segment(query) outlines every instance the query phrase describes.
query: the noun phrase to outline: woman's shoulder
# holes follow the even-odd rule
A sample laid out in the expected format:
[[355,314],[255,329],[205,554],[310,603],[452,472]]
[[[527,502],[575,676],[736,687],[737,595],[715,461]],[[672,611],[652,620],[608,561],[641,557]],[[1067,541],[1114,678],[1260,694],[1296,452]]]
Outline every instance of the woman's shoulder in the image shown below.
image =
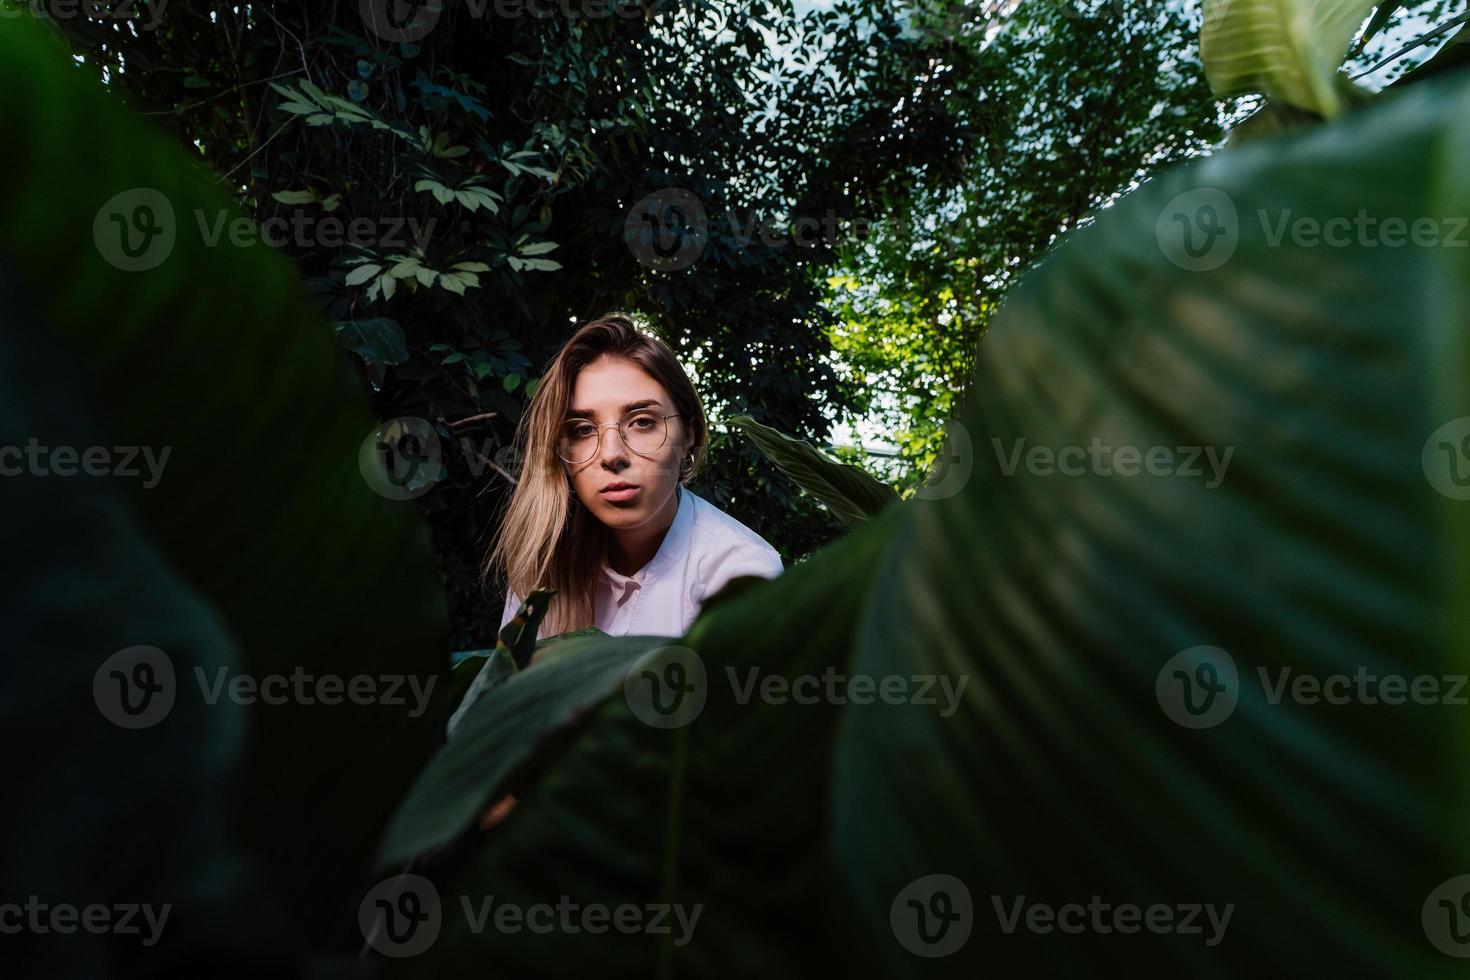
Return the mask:
[[686,489],[693,505],[694,549],[709,553],[705,557],[718,557],[733,553],[743,553],[756,560],[768,562],[777,574],[783,567],[779,553],[759,534],[712,503]]

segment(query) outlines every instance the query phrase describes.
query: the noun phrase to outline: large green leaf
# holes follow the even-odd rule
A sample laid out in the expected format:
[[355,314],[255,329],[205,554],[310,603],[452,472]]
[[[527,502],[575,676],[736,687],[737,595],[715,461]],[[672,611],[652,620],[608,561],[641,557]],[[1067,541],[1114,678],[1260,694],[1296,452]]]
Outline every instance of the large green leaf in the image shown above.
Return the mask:
[[[412,505],[375,494],[358,469],[358,449],[374,427],[361,382],[287,260],[264,245],[237,246],[220,230],[241,217],[222,186],[161,133],[124,111],[104,88],[76,67],[48,29],[26,19],[0,19],[0,124],[8,149],[0,158],[0,247],[43,328],[77,368],[67,397],[91,407],[100,447],[147,447],[167,459],[154,485],[118,476],[109,478],[137,537],[134,554],[152,553],[216,615],[241,655],[227,676],[412,677],[422,688],[445,683],[443,599],[424,528]],[[408,720],[414,705],[406,682],[391,705],[382,680],[375,704],[306,702],[249,706],[241,833],[273,874],[267,881],[297,922],[317,934],[341,913],[341,892],[354,884],[393,805],[441,733],[421,724],[398,742],[404,755],[380,758],[372,779],[359,779],[346,764],[381,732]],[[23,509],[6,508],[15,549],[26,535],[66,556],[74,573],[46,578],[46,606],[85,620],[97,612],[85,571],[106,541],[95,538],[87,520],[39,524]],[[54,652],[96,666],[113,651],[144,643],[164,648],[181,630],[164,605],[153,604],[142,622],[98,622],[88,644]],[[181,658],[178,698],[206,696]],[[99,789],[90,803],[107,812],[109,794]],[[61,823],[69,816],[36,811],[33,819]]]
[[[467,711],[447,744],[437,753],[393,817],[376,863],[390,868],[443,849],[472,827],[492,801],[512,789],[510,783],[534,770],[538,756],[568,737],[590,712],[618,688],[627,669],[637,657],[663,642],[652,637],[598,637],[571,638],[555,644],[555,654],[517,673],[488,692]],[[481,670],[490,670],[496,663],[494,654]]]
[[[14,473],[15,459],[5,452],[0,502],[6,559],[0,563],[0,609],[7,627],[4,658],[0,658],[0,735],[12,751],[5,767],[6,800],[0,820],[7,855],[0,869],[0,892],[27,901],[144,905],[167,916],[157,932],[138,916],[139,933],[130,939],[79,929],[17,935],[13,918],[4,938],[6,976],[109,978],[146,965],[161,972],[168,963],[236,963],[271,974],[289,966],[265,930],[265,903],[234,831],[239,788],[235,779],[245,742],[245,708],[226,702],[211,707],[196,697],[155,702],[129,698],[140,710],[134,728],[123,729],[112,669],[131,676],[127,653],[103,670],[104,662],[127,646],[147,644],[167,652],[174,676],[238,667],[238,650],[219,613],[185,583],[139,527],[111,478]],[[99,428],[84,400],[76,362],[44,330],[4,255],[0,260],[0,446],[88,447],[101,445]]]
[[[854,672],[968,678],[964,708],[948,719],[917,706],[854,707],[845,719],[833,800],[838,849],[870,930],[886,929],[897,897],[917,876],[942,872],[968,883],[975,921],[964,959],[1008,975],[1111,973],[1144,961],[1179,975],[1448,975],[1457,965],[1427,939],[1420,917],[1435,886],[1470,869],[1463,753],[1470,714],[1452,705],[1271,701],[1281,675],[1432,677],[1446,695],[1466,673],[1468,503],[1436,493],[1423,465],[1426,442],[1443,425],[1470,415],[1470,197],[1462,177],[1470,87],[1396,98],[1337,124],[1233,150],[1150,183],[1071,238],[1011,298],[986,340],[966,422],[978,448],[972,480],[961,496],[917,503],[910,529],[891,547],[860,630]],[[1089,902],[1094,894],[1106,903],[1234,903],[1233,916],[1218,946],[1202,935],[1005,932],[993,904]],[[1236,706],[1211,728],[1176,725],[1158,693],[1176,691],[1179,654],[1204,647],[1223,649],[1239,672],[1219,704]],[[1432,223],[1432,245],[1285,236],[1273,245],[1282,218],[1324,226],[1364,213]],[[1123,473],[1119,456],[1061,472],[1054,454],[1095,442],[1142,452]],[[1218,218],[1215,248],[1184,252],[1173,215],[1185,214],[1193,232]],[[1219,481],[1202,455],[1195,476],[1180,474],[1183,446],[1232,453]],[[889,975],[922,973],[907,949],[887,945]],[[1150,474],[1140,463],[1157,446],[1173,459]]]
[[[515,676],[474,709],[432,768],[438,810],[457,814],[439,830],[394,855],[400,857],[461,831],[503,787],[503,774],[539,740],[535,775],[512,811],[490,831],[427,869],[439,898],[439,935],[428,950],[393,964],[393,975],[440,976],[469,972],[488,962],[516,976],[800,976],[861,966],[868,940],[842,931],[853,920],[838,888],[833,856],[823,845],[838,705],[764,702],[757,693],[743,702],[739,696],[753,669],[764,684],[842,669],[877,558],[904,512],[896,507],[837,544],[819,560],[797,564],[780,578],[736,592],[708,610],[686,638],[582,638],[560,641],[561,652]],[[690,943],[677,933],[556,928],[554,938],[525,929],[476,928],[463,903],[478,911],[489,895],[497,908],[575,903],[579,911],[596,906],[679,904],[690,917],[700,907]],[[680,727],[654,728],[641,694],[646,669],[663,675],[674,662],[686,663],[697,714]],[[548,746],[540,732],[570,709],[583,716],[569,741]],[[401,823],[429,826],[435,808],[418,805]],[[599,688],[604,694],[590,703],[581,692]]]
[[[1463,428],[1470,428],[1470,295],[1466,250],[1446,236],[1438,247],[1308,243],[1296,230],[1276,239],[1280,218],[1424,217],[1455,237],[1470,200],[1456,169],[1470,140],[1470,86],[1401,95],[1344,122],[1230,151],[1147,185],[1064,243],[1015,296],[987,339],[965,423],[979,452],[963,492],[892,508],[827,551],[708,610],[682,642],[704,668],[704,709],[683,728],[652,727],[631,698],[610,698],[540,770],[514,810],[434,879],[444,908],[437,944],[399,969],[425,977],[492,961],[517,974],[804,975],[817,970],[888,976],[1116,974],[1145,963],[1193,976],[1332,971],[1345,975],[1448,975],[1445,891],[1470,864],[1463,832],[1470,800],[1458,761],[1470,721],[1459,706],[1272,701],[1283,668],[1314,677],[1427,677],[1461,698],[1470,612],[1464,604],[1470,526]],[[600,936],[558,928],[555,943],[526,929],[475,928],[466,908],[490,895],[503,906],[681,903],[703,909],[688,942],[636,930]],[[788,680],[827,673],[910,686],[897,702],[735,696],[749,668]],[[1224,682],[1213,727],[1196,725],[1176,695],[1209,655]],[[1029,912],[1034,904],[1082,909],[1077,935]]]
[[891,503],[899,499],[896,491],[859,467],[832,459],[805,441],[796,439],[746,416],[735,416],[726,420],[727,424],[740,428],[776,466],[799,486],[813,495],[849,526],[860,524]]
[[1275,99],[1332,118],[1347,104],[1346,80],[1337,74],[1355,32],[1376,4],[1371,0],[1205,0],[1203,24],[1200,35],[1200,53],[1211,88],[1221,97],[1262,92]]

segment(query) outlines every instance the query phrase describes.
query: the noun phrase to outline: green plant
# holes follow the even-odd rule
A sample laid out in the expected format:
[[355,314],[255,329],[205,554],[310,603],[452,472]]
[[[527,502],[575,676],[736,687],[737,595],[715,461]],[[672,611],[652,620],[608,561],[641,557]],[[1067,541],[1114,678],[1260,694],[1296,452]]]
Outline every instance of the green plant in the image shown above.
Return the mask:
[[[533,936],[449,922],[434,949],[397,967],[403,975],[426,975],[490,960],[529,975],[574,970],[666,975],[805,974],[820,968],[892,975],[1110,974],[1146,961],[1192,975],[1335,970],[1358,974],[1450,975],[1456,964],[1425,936],[1435,886],[1464,872],[1467,801],[1457,757],[1467,729],[1459,708],[1283,702],[1275,679],[1297,673],[1444,678],[1464,673],[1469,512],[1426,481],[1425,443],[1441,424],[1470,415],[1470,298],[1465,250],[1281,247],[1265,222],[1240,222],[1232,256],[1205,273],[1171,259],[1157,230],[1180,196],[1209,189],[1245,215],[1283,209],[1320,223],[1353,212],[1426,216],[1452,227],[1467,199],[1443,152],[1462,138],[1470,83],[1407,89],[1330,124],[1244,145],[1154,180],[1066,239],[1010,298],[987,339],[963,423],[977,447],[961,492],[893,505],[825,552],[706,611],[683,639],[587,638],[564,648],[587,672],[573,712],[524,713],[526,704],[571,694],[570,663],[530,667],[466,717],[467,742],[448,744],[412,791],[379,866],[389,876],[415,857],[445,896],[489,894],[521,908],[560,893],[607,905],[680,902],[704,908],[695,942],[680,946],[673,936],[558,936],[554,956]],[[1234,912],[1223,937],[1008,930],[1002,909],[1030,900],[1218,903]],[[1022,460],[1031,447],[1086,446],[1095,436],[1117,446],[1229,450],[1226,480],[1089,469],[1075,476]],[[951,714],[920,703],[798,703],[748,696],[747,677],[777,677],[776,688],[831,671],[846,677],[951,679],[957,694]],[[930,961],[905,948],[896,925],[906,888],[934,873],[967,883],[975,931],[953,956]],[[1202,647],[1226,651],[1237,674],[1233,714],[1205,731],[1175,723],[1159,692],[1172,664]],[[680,728],[652,726],[633,692],[677,666],[703,707]],[[495,759],[496,732],[513,714],[548,737]],[[431,790],[457,798],[455,822],[430,823],[415,798]],[[472,821],[506,789],[513,768],[519,804],[486,830]],[[809,455],[824,495],[844,469]]]
[[[14,144],[0,168],[13,193],[0,203],[0,258],[35,323],[13,329],[11,384],[6,386],[7,446],[35,437],[61,445],[149,447],[168,459],[156,486],[102,477],[4,477],[5,489],[25,496],[7,503],[8,572],[28,585],[12,615],[26,624],[8,725],[13,744],[77,745],[65,778],[93,790],[85,805],[98,811],[68,843],[96,869],[99,878],[156,895],[169,846],[204,869],[250,859],[265,867],[264,883],[309,935],[324,936],[342,920],[341,903],[390,809],[437,737],[428,726],[381,745],[409,709],[406,683],[402,705],[288,703],[243,709],[222,693],[207,707],[200,684],[272,676],[407,677],[448,699],[443,597],[423,524],[412,511],[373,492],[359,469],[359,448],[376,424],[358,380],[289,261],[262,243],[209,242],[202,228],[241,216],[231,199],[204,169],[128,113],[67,59],[42,25],[9,19],[0,26],[0,80],[13,95],[0,110],[0,128]],[[93,703],[89,679],[74,686],[44,682],[48,663],[67,676],[92,673],[111,652],[140,644],[154,645],[172,656],[179,689],[175,714],[145,733],[107,726]],[[31,815],[43,839],[73,819],[66,793]],[[21,370],[32,344],[58,349],[47,370]],[[144,271],[123,269],[129,242],[157,265]],[[203,848],[214,836],[241,847],[241,855]],[[229,810],[224,819],[203,814],[216,804]],[[29,690],[49,709],[28,708]],[[115,835],[132,826],[138,844]]]
[[[210,169],[261,227],[303,228],[277,238],[361,365],[377,418],[419,417],[433,423],[445,452],[441,477],[417,502],[428,520],[448,596],[452,649],[486,647],[500,618],[501,595],[481,582],[480,564],[516,469],[510,443],[536,377],[578,322],[615,310],[632,311],[670,342],[698,381],[712,413],[746,413],[786,430],[820,438],[851,393],[832,368],[821,282],[834,241],[797,248],[781,229],[798,215],[845,222],[876,207],[870,187],[932,155],[932,133],[949,127],[943,113],[897,119],[889,109],[907,93],[913,57],[898,39],[887,0],[846,0],[799,13],[785,0],[745,3],[648,0],[610,4],[503,3],[439,4],[435,28],[411,42],[383,36],[370,3],[170,6],[154,31],[114,29],[108,19],[58,18],[82,70],[90,72]],[[718,439],[694,489],[763,533],[791,560],[832,539],[841,526],[813,503],[788,493],[770,465],[747,444]],[[708,236],[698,262],[686,269],[650,270],[630,250],[626,223],[642,199],[682,188],[702,202]],[[364,221],[371,232],[355,241],[321,229]]]
[[[682,639],[583,636],[554,639],[474,705],[398,807],[374,870],[430,877],[451,913],[431,950],[384,966],[392,974],[494,968],[517,974],[707,975],[1113,973],[1147,959],[1195,976],[1260,971],[1446,976],[1456,964],[1426,941],[1420,918],[1438,883],[1464,872],[1463,711],[1274,703],[1257,670],[1443,677],[1464,674],[1469,511],[1435,485],[1443,424],[1470,416],[1467,254],[1454,248],[1280,247],[1263,223],[1241,223],[1231,256],[1207,274],[1186,269],[1163,248],[1157,229],[1182,195],[1211,189],[1246,215],[1285,208],[1322,223],[1359,209],[1453,222],[1467,210],[1452,151],[1463,143],[1470,79],[1396,91],[1330,123],[1243,145],[1153,181],[1065,240],[1008,300],[984,347],[962,423],[976,446],[966,483],[949,496],[836,507],[874,517],[786,575],[718,597]],[[213,792],[240,763],[240,711],[191,708],[134,743],[99,721],[88,682],[104,652],[158,632],[183,669],[243,662],[251,671],[440,671],[442,615],[419,522],[370,492],[355,467],[371,416],[285,262],[262,247],[211,249],[187,236],[145,277],[108,264],[100,250],[113,196],[149,183],[178,209],[232,210],[208,178],[120,113],[29,25],[0,26],[0,122],[15,148],[1,160],[0,251],[15,295],[0,364],[13,398],[0,418],[4,434],[174,446],[176,468],[157,494],[84,482],[17,484],[5,594],[22,639],[0,716],[13,743],[65,752],[20,760],[19,798],[65,800],[87,819],[58,845],[70,809],[11,808],[6,887],[79,886],[65,859],[96,855],[105,887],[188,895],[187,967],[209,975],[243,964],[263,906],[238,901],[236,868],[251,854],[264,860],[282,903],[318,943],[333,913],[355,933],[366,846],[478,665],[471,660],[425,714],[252,710],[242,842],[221,824]],[[1085,902],[1094,894],[1111,901],[1229,903],[1235,915],[1218,946],[1196,935],[1007,932],[1000,910],[1019,898]],[[675,903],[703,909],[694,934],[475,931],[459,900],[490,896],[510,905]],[[1228,447],[1234,469],[1219,483],[1088,470],[1074,477],[1014,459],[1095,436],[1125,447]],[[1201,644],[1228,651],[1243,681],[1231,717],[1206,731],[1176,725],[1156,695],[1164,668]],[[967,882],[973,915],[969,940],[944,959],[916,956],[895,926],[912,882],[935,873]],[[828,675],[951,681],[944,712],[923,702],[794,701],[757,693]],[[657,682],[704,671],[702,709],[657,728],[639,701]],[[818,453],[788,458],[829,501],[868,483]],[[174,382],[215,361],[229,366],[201,396]],[[78,943],[58,954],[72,973],[92,976],[95,948]],[[115,153],[103,175],[81,174],[93,143]],[[166,854],[131,852],[129,829]]]

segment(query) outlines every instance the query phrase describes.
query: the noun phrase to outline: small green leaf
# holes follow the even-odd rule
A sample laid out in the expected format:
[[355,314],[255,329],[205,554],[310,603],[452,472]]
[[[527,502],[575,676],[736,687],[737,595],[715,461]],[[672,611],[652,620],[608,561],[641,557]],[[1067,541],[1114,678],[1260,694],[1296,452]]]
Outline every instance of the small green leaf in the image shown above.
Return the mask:
[[320,105],[326,106],[331,104],[331,97],[321,89],[308,79],[302,79],[299,83],[299,88]]
[[278,191],[271,194],[272,198],[280,203],[288,205],[302,205],[317,202],[320,198],[317,192],[308,190],[300,191]]
[[804,440],[796,439],[746,416],[735,416],[726,420],[727,424],[740,428],[772,462],[789,478],[818,499],[848,525],[861,524],[899,498],[897,492],[861,468],[832,459]]
[[368,263],[359,266],[346,276],[345,284],[349,286],[360,285],[378,274],[382,269],[381,265],[374,263]]

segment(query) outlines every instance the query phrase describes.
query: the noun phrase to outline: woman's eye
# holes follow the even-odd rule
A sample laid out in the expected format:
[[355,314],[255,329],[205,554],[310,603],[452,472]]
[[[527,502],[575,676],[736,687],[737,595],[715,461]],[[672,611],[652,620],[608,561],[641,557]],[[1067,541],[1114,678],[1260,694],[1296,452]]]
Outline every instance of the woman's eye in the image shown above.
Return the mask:
[[635,417],[631,422],[630,426],[635,429],[640,429],[646,431],[654,426],[654,421],[651,417],[645,416]]
[[589,424],[582,424],[571,427],[571,434],[573,438],[588,438],[593,434],[594,428]]

